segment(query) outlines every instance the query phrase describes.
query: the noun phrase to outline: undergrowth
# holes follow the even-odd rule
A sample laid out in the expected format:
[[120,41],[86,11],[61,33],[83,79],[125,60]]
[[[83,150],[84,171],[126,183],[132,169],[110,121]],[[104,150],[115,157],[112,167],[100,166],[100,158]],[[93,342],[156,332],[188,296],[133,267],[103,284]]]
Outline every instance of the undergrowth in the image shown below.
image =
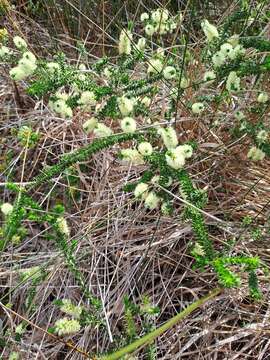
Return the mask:
[[[74,336],[87,327],[109,334],[112,345],[106,348],[110,354],[94,353],[91,345],[84,356],[105,359],[132,359],[127,355],[145,344],[144,358],[157,359],[159,350],[153,340],[176,323],[176,319],[160,330],[156,320],[162,310],[152,302],[149,295],[142,296],[140,304],[134,303],[129,296],[124,297],[123,330],[117,334],[112,334],[104,310],[104,301],[97,291],[93,290],[80,266],[80,238],[73,230],[66,216],[72,203],[78,205],[83,197],[80,193],[81,175],[96,156],[111,151],[114,161],[123,165],[127,173],[136,170],[136,176],[126,176],[126,181],[120,184],[122,194],[127,194],[133,208],[155,216],[169,218],[180,224],[189,224],[194,232],[189,245],[189,255],[192,259],[192,272],[214,274],[219,287],[214,296],[233,288],[244,289],[248,287],[250,301],[264,301],[258,274],[268,274],[266,264],[261,258],[238,246],[244,234],[250,230],[254,238],[261,239],[260,231],[251,228],[253,219],[246,218],[242,233],[235,234],[221,217],[211,215],[207,209],[209,202],[208,189],[199,187],[200,180],[192,169],[202,160],[202,129],[212,134],[217,129],[233,142],[241,142],[247,171],[250,162],[263,163],[270,155],[269,92],[266,80],[270,70],[270,42],[261,32],[269,16],[266,11],[259,22],[257,16],[264,11],[265,2],[259,2],[254,7],[243,1],[219,27],[204,17],[197,28],[197,34],[204,37],[199,51],[190,40],[188,29],[191,21],[185,11],[172,14],[165,7],[141,13],[139,22],[130,22],[120,30],[117,48],[119,56],[103,56],[94,62],[89,60],[85,46],[79,48],[77,62],[69,58],[69,53],[57,52],[49,59],[37,56],[21,33],[12,36],[2,29],[0,55],[3,68],[14,88],[19,105],[23,103],[25,97],[29,97],[36,107],[56,118],[64,127],[64,132],[76,124],[84,134],[84,144],[52,160],[49,165],[39,164],[38,170],[26,183],[22,182],[27,158],[41,147],[42,135],[37,124],[29,122],[12,130],[12,135],[21,150],[21,164],[19,182],[11,171],[5,176],[4,187],[11,201],[1,203],[3,222],[1,230],[0,247],[2,255],[26,244],[33,229],[42,229],[43,238],[58,251],[81,294],[81,304],[76,304],[68,298],[58,298],[50,304],[66,315],[46,324],[48,334],[56,337]],[[26,298],[24,314],[27,319],[34,315],[37,307],[35,300],[40,284],[49,280],[49,263],[33,267],[21,275],[22,283],[32,283]],[[217,243],[208,222],[211,218],[229,237]],[[30,323],[25,319],[15,327],[15,342],[19,344]],[[57,201],[61,181],[67,182],[66,202]],[[56,195],[45,207],[38,194],[51,191]],[[7,347],[13,343],[10,329],[6,328],[2,342]],[[3,164],[4,173],[15,158],[9,152]],[[14,305],[7,302],[8,294],[1,298],[6,313]],[[10,17],[13,10],[7,3],[3,11]],[[19,358],[14,351],[9,354],[9,359]],[[96,225],[102,229],[104,218]],[[191,125],[184,123],[187,116]],[[184,315],[173,318],[182,319]]]

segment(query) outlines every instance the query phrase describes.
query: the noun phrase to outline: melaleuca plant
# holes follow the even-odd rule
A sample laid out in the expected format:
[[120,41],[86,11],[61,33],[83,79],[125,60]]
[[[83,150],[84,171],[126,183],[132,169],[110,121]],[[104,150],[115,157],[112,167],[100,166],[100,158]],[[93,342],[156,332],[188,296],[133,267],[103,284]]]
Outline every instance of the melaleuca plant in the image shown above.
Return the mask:
[[[82,275],[78,269],[74,255],[76,242],[70,243],[70,230],[63,211],[56,207],[49,213],[43,214],[39,205],[32,199],[31,194],[57,177],[67,176],[73,165],[89,160],[93,154],[117,145],[119,159],[141,169],[141,174],[136,180],[126,184],[125,190],[133,193],[134,201],[143,204],[147,211],[159,211],[166,216],[175,215],[177,211],[175,199],[179,198],[186,206],[182,217],[191,222],[195,239],[192,253],[199,267],[212,268],[217,274],[219,282],[226,288],[240,285],[240,271],[248,271],[251,295],[257,297],[259,292],[255,271],[261,266],[259,259],[241,254],[231,255],[216,249],[209,236],[203,209],[207,203],[207,195],[205,191],[196,187],[189,174],[188,167],[198,150],[196,145],[199,140],[182,135],[178,112],[179,102],[184,103],[185,110],[197,122],[203,114],[208,114],[212,102],[229,111],[233,96],[241,101],[240,95],[247,83],[246,79],[253,73],[259,76],[270,69],[258,50],[252,61],[248,57],[245,42],[241,42],[241,34],[229,34],[228,29],[219,30],[205,18],[201,25],[207,44],[201,56],[206,61],[204,74],[191,81],[187,67],[197,61],[191,50],[186,60],[182,50],[168,51],[161,45],[166,43],[166,36],[171,36],[176,29],[181,27],[184,20],[180,15],[172,19],[167,10],[158,9],[149,14],[142,14],[138,32],[143,31],[145,37],[137,37],[132,31],[132,26],[121,30],[118,47],[119,56],[115,62],[111,62],[106,57],[92,64],[86,59],[85,63],[74,64],[63,54],[57,54],[50,61],[39,59],[30,51],[24,39],[15,36],[13,40],[16,48],[15,55],[11,57],[12,50],[0,48],[0,54],[6,51],[7,63],[11,64],[10,76],[13,81],[24,81],[26,90],[34,99],[42,97],[48,109],[69,125],[78,114],[86,120],[81,125],[85,133],[94,137],[92,142],[70,153],[63,155],[56,164],[45,168],[24,188],[13,184],[8,186],[17,196],[11,208],[4,207],[5,222],[0,243],[0,247],[3,251],[9,243],[22,238],[21,231],[25,220],[49,223],[56,243],[64,257],[68,267],[95,310],[100,309],[100,302],[93,295],[88,293]],[[248,153],[253,160],[262,160],[266,152],[267,140],[266,128],[260,123],[256,140],[257,147]],[[56,325],[58,334],[64,334],[74,330],[79,331],[81,324],[75,319],[64,318]],[[30,129],[22,129],[18,140],[25,145],[25,133],[27,133],[27,144],[37,141]],[[258,101],[267,111],[268,97],[263,89],[259,89]],[[213,86],[222,92],[213,97],[207,94]],[[187,93],[191,89],[195,90],[192,100],[188,99]],[[152,44],[153,37],[157,40],[157,45]],[[184,58],[181,65],[179,56]]]

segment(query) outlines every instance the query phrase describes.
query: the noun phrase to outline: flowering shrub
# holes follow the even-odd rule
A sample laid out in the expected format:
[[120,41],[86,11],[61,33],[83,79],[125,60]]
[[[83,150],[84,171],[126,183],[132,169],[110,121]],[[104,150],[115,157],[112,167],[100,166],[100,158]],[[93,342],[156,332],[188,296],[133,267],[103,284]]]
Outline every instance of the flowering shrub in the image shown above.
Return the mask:
[[[205,214],[203,209],[207,202],[206,189],[198,189],[193,183],[189,174],[189,167],[199,152],[199,139],[183,136],[180,125],[181,119],[178,112],[180,102],[184,102],[191,119],[199,124],[204,114],[211,115],[212,104],[229,113],[232,104],[233,114],[231,137],[246,135],[250,140],[245,156],[247,160],[260,161],[270,155],[269,126],[263,115],[268,112],[269,98],[267,90],[260,86],[250,92],[248,82],[251,75],[260,75],[270,70],[269,59],[262,56],[260,52],[261,46],[270,48],[270,43],[263,38],[249,44],[240,34],[231,33],[226,24],[219,29],[206,18],[201,24],[201,30],[205,37],[205,46],[200,55],[204,62],[204,73],[191,76],[188,68],[196,62],[196,55],[190,51],[188,55],[176,46],[170,51],[165,48],[166,38],[177,34],[177,29],[184,26],[185,20],[180,13],[172,19],[168,10],[159,8],[149,13],[142,13],[138,27],[143,36],[138,36],[134,30],[135,24],[121,30],[118,43],[118,61],[112,64],[106,56],[91,65],[83,63],[73,65],[62,52],[49,61],[38,58],[28,50],[28,43],[22,38],[16,35],[13,40],[16,49],[11,49],[7,42],[0,49],[0,56],[9,72],[11,80],[17,83],[22,81],[28,95],[35,99],[43,99],[49,111],[63,120],[68,127],[79,115],[86,120],[81,125],[85,135],[92,139],[86,146],[63,156],[57,164],[44,168],[25,188],[9,183],[8,188],[17,194],[13,204],[3,203],[0,207],[5,219],[0,246],[2,251],[11,243],[23,241],[22,220],[27,219],[49,224],[55,235],[55,240],[76,280],[95,311],[100,312],[101,304],[86,288],[83,277],[76,264],[73,252],[77,244],[68,245],[70,230],[68,222],[64,216],[64,209],[56,206],[52,212],[41,215],[42,207],[32,199],[31,193],[57,176],[61,177],[70,166],[87,160],[95,153],[118,144],[118,159],[140,169],[140,177],[123,186],[123,191],[132,192],[137,205],[143,204],[146,210],[160,212],[165,216],[174,216],[178,210],[174,198],[179,198],[186,204],[184,218],[191,223],[195,238],[191,252],[198,267],[211,269],[216,273],[219,283],[224,287],[240,286],[242,270],[248,273],[251,297],[260,298],[260,293],[256,271],[263,266],[259,258],[240,254],[233,255],[231,250],[216,248],[210,237],[204,220]],[[61,336],[79,332],[83,323],[85,308],[72,304],[70,300],[63,299],[59,309],[71,318],[63,318],[55,321],[54,332]],[[23,147],[34,147],[40,137],[27,126],[19,128],[17,137]],[[241,100],[244,93],[250,95],[244,109]],[[88,323],[100,323],[100,314],[91,318]],[[187,93],[192,89],[197,89],[189,102]],[[215,96],[209,95],[213,87],[216,91]],[[154,38],[157,45],[151,46]],[[178,59],[179,55],[182,59],[182,65]]]

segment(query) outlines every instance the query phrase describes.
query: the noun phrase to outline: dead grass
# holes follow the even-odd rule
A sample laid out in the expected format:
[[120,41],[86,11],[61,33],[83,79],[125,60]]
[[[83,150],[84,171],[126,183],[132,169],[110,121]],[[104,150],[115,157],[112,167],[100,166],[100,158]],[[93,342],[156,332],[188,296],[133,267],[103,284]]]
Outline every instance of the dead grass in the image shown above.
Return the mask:
[[[190,303],[205,294],[216,285],[216,277],[210,270],[202,272],[193,269],[193,260],[188,251],[193,237],[190,225],[181,219],[183,205],[179,200],[173,218],[160,216],[155,212],[146,211],[141,205],[135,204],[131,195],[122,192],[122,185],[131,179],[136,179],[144,167],[130,168],[115,159],[116,148],[96,155],[82,167],[74,166],[79,178],[78,185],[79,199],[68,195],[68,182],[63,178],[55,179],[52,188],[42,187],[32,194],[45,211],[57,202],[66,204],[66,217],[72,231],[72,238],[78,241],[75,257],[91,291],[103,301],[103,315],[107,319],[105,331],[87,327],[77,335],[70,338],[71,347],[65,342],[48,334],[47,330],[60,315],[58,308],[51,303],[54,299],[69,298],[78,304],[85,303],[80,290],[66,267],[62,256],[54,244],[44,236],[47,225],[38,226],[34,223],[28,223],[29,235],[23,243],[9,247],[1,256],[0,280],[1,304],[12,304],[12,310],[4,307],[1,314],[2,329],[10,329],[10,335],[6,336],[7,346],[0,347],[3,359],[7,359],[11,349],[20,353],[22,359],[85,359],[84,355],[71,348],[75,347],[91,353],[104,352],[114,347],[110,340],[117,340],[123,329],[123,298],[127,293],[132,301],[139,303],[145,294],[162,310],[156,321],[156,326],[161,324]],[[208,187],[209,202],[205,210],[210,216],[205,217],[212,238],[217,248],[235,237],[237,241],[233,253],[245,253],[260,256],[267,266],[270,260],[269,233],[260,241],[252,240],[248,231],[243,230],[240,221],[246,215],[255,216],[259,225],[264,223],[269,216],[269,160],[255,166],[245,160],[245,138],[235,142],[229,138],[226,125],[209,131],[210,118],[199,124],[193,121],[183,107],[179,112],[179,132],[183,134],[183,139],[199,137],[200,143],[198,155],[190,167],[194,182],[200,188]],[[262,301],[253,304],[248,298],[247,287],[225,292],[179,325],[159,338],[156,343],[158,359],[256,359],[261,360],[268,359],[270,347],[269,329],[269,283],[264,274],[258,274],[264,297]],[[1,200],[12,202],[12,196],[4,187],[7,174],[12,171],[14,181],[27,183],[46,165],[54,164],[61,155],[76,149],[90,141],[82,132],[80,116],[69,126],[41,106],[35,109],[33,101],[19,88],[23,109],[19,109],[13,85],[1,67],[0,96],[1,158],[4,163],[9,150],[13,151],[12,162],[1,171]],[[19,283],[18,272],[34,266],[43,266],[48,272],[48,277],[38,286],[34,301],[36,307],[30,314],[25,309],[25,301],[31,289],[31,282]],[[24,164],[22,150],[10,130],[29,123],[41,133],[41,139],[36,149],[28,151]],[[23,317],[30,324],[20,343],[14,341],[14,330]],[[30,41],[32,29],[40,29],[39,25],[17,17],[17,21]],[[46,31],[42,30],[44,42],[49,41],[41,53],[46,53],[50,43]],[[7,21],[6,26],[11,33],[14,25]]]

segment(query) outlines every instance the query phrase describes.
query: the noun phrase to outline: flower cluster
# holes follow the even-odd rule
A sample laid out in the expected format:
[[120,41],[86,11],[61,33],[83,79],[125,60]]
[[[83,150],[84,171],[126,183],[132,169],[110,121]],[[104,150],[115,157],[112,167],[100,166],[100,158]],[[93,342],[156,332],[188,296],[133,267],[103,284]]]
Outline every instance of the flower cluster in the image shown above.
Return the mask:
[[11,69],[10,71],[10,75],[13,80],[17,81],[22,80],[33,74],[37,67],[35,54],[31,53],[33,52],[27,51],[27,44],[24,39],[16,35],[13,39],[15,46],[20,50],[22,54],[22,58],[19,60],[18,65]]
[[179,24],[182,20],[182,18],[181,14],[179,14],[178,19],[171,16],[168,10],[164,8],[159,8],[149,13],[151,14],[146,13],[142,13],[140,18],[144,25],[144,30],[147,36],[152,36],[156,34],[164,35],[168,33],[171,33],[176,29],[177,25],[177,20],[178,20]]
[[240,44],[239,43],[239,39],[237,35],[235,35],[230,38],[226,42],[221,45],[219,51],[215,52],[212,57],[212,62],[215,68],[218,68],[225,64],[225,63],[235,59],[244,55],[245,51],[242,45]]
[[6,216],[10,215],[13,210],[13,205],[9,203],[3,203],[0,208],[2,213]]
[[66,219],[63,217],[59,217],[56,222],[59,230],[61,233],[68,237],[70,234],[70,230],[67,223]]
[[60,310],[68,315],[69,315],[76,319],[79,319],[82,313],[83,309],[81,306],[74,305],[71,301],[72,300],[66,299],[64,299],[61,301]]
[[79,332],[81,327],[79,322],[77,320],[73,319],[69,319],[65,317],[61,319],[60,319],[55,322],[54,328],[55,334],[56,332],[59,336],[66,335],[70,335]]
[[120,34],[119,43],[119,53],[120,55],[124,54],[126,55],[130,55],[132,48],[131,44],[132,38],[132,33],[128,30],[123,29]]

